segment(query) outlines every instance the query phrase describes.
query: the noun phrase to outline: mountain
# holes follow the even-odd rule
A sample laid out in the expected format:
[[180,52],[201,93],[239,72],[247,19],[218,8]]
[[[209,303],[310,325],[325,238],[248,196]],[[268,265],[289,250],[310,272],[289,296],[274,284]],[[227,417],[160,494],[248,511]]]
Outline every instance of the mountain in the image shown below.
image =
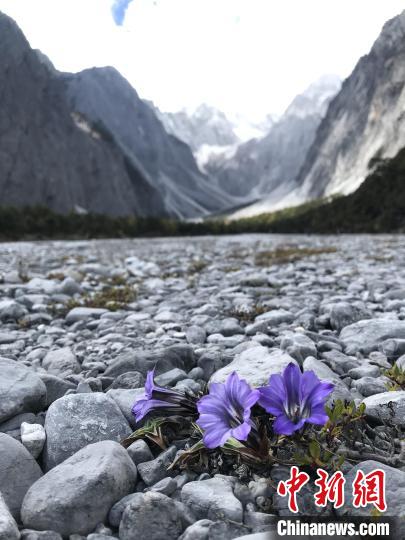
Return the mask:
[[366,179],[356,191],[348,195],[335,197],[329,202],[316,201],[274,214],[259,216],[251,220],[258,220],[259,226],[256,230],[277,233],[319,233],[326,234],[349,233],[382,233],[405,232],[405,147],[395,157],[390,159],[380,160],[374,171]]
[[147,102],[153,108],[156,114],[163,124],[167,132],[177,137],[189,145],[193,152],[200,169],[205,172],[205,165],[212,157],[233,155],[238,145],[253,138],[261,138],[268,133],[275,122],[275,115],[268,114],[262,121],[253,122],[241,114],[227,115],[216,108],[203,103],[195,109],[184,109],[177,112],[161,112],[153,103]]
[[368,55],[361,58],[349,78],[345,80],[339,93],[331,103],[296,180],[295,198],[299,201],[341,193],[346,194],[355,190],[372,170],[377,159],[394,157],[405,144],[405,11],[386,23]]
[[115,215],[135,213],[139,215],[165,213],[163,200],[158,190],[152,186],[137,168],[131,164],[115,145],[95,131],[88,133],[78,127],[66,99],[64,84],[29,46],[22,33],[12,19],[0,13],[0,49],[1,53],[0,72],[1,85],[0,90],[0,204],[10,206],[45,205],[59,212],[67,212],[78,208]]
[[129,83],[113,67],[89,69],[73,75],[64,75],[70,105],[73,110],[109,132],[121,149],[135,164],[152,185],[158,189],[162,196],[166,210],[172,217],[189,218],[205,215],[210,212],[217,211],[233,203],[232,199],[214,185],[210,181],[198,168],[190,148],[183,142],[172,135],[168,134],[150,106],[141,99]]
[[195,153],[204,145],[215,146],[219,147],[233,145],[238,143],[239,139],[235,133],[233,126],[224,113],[215,108],[209,106],[205,104],[202,104],[193,111],[185,109],[177,112],[162,112],[156,107],[155,110],[159,118],[165,127],[167,132],[177,137],[189,145]]
[[114,68],[100,68],[88,70],[78,74],[64,74],[57,72],[45,55],[32,49],[14,21],[0,13],[0,79],[2,83],[0,90],[0,204],[12,206],[44,205],[58,212],[80,211],[112,215],[165,216],[187,218],[202,216],[235,203],[233,199],[211,184],[210,180],[199,171],[191,151],[187,145],[167,133],[150,108],[143,102],[125,79]]
[[[340,80],[335,76],[324,76],[318,81],[314,83],[302,94],[296,97],[279,120],[272,126],[268,135],[260,139],[253,139],[239,146],[232,155],[221,155],[212,157],[205,166],[206,171],[216,179],[218,186],[234,195],[252,200],[260,200],[260,205],[265,209],[269,195],[271,202],[284,194],[288,192],[305,159],[307,152],[315,137],[316,131],[326,111],[330,101],[340,88]],[[256,205],[237,212],[239,216],[257,213]]]

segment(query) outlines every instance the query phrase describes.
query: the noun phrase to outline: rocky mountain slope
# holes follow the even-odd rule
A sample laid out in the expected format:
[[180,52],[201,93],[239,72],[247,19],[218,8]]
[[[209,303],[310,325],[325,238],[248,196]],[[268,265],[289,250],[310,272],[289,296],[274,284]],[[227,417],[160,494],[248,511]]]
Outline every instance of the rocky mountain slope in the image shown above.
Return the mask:
[[274,198],[276,192],[287,193],[292,181],[296,176],[314,139],[316,131],[326,110],[328,103],[340,88],[340,80],[334,76],[326,76],[310,86],[303,94],[297,96],[280,119],[270,130],[269,134],[264,138],[251,140],[239,146],[232,157],[224,156],[213,157],[206,165],[206,169],[216,180],[219,186],[233,194],[252,199],[265,199],[270,195]]
[[163,200],[158,190],[152,186],[139,169],[109,140],[96,131],[81,129],[70,108],[65,97],[65,86],[62,80],[54,76],[49,66],[39,60],[37,53],[33,51],[13,20],[0,13],[0,47],[1,53],[0,78],[0,200],[3,206],[46,205],[59,212],[67,212],[78,208],[115,215],[135,213],[142,215],[166,213]]
[[150,108],[143,102],[125,79],[112,68],[92,69],[76,75],[58,73],[44,55],[32,50],[16,24],[7,16],[0,14],[0,79],[2,83],[0,90],[0,198],[2,205],[45,205],[58,212],[87,211],[113,215],[166,216],[185,218],[201,216],[233,204],[233,200],[220,190],[212,186],[208,178],[199,171],[193,156],[187,145],[167,133]]
[[175,137],[168,134],[153,111],[137,94],[130,84],[113,67],[89,69],[77,74],[63,76],[67,86],[67,95],[72,109],[110,133],[113,137],[115,142],[159,191],[162,196],[165,208],[170,215],[182,218],[203,215],[223,208],[232,204],[232,200],[224,192],[212,185],[208,178],[200,172],[190,149],[187,145]]
[[296,181],[298,188],[298,198],[302,200],[338,193],[350,193],[359,186],[371,170],[375,158],[384,158],[393,157],[405,143],[405,11],[386,23],[369,54],[361,58],[349,78],[344,81],[341,91],[332,102],[325,117],[320,126],[315,139]]
[[[399,152],[395,158],[383,160],[354,193],[336,198],[323,204],[305,205],[295,208],[290,216],[283,216],[284,212],[268,226],[267,231],[278,232],[329,233],[372,233],[405,232],[405,216],[404,212],[405,204],[405,148]],[[264,217],[263,222],[267,221]]]
[[221,111],[206,104],[202,104],[194,110],[186,108],[177,112],[161,112],[154,104],[149,102],[158,117],[164,125],[167,132],[179,138],[190,146],[198,163],[200,170],[205,171],[205,165],[211,159],[215,159],[220,155],[222,160],[233,156],[238,146],[243,143],[254,138],[261,138],[266,136],[276,121],[275,115],[269,114],[263,119],[257,122],[249,120],[243,114],[226,115]]
[[162,112],[155,106],[155,110],[159,118],[164,125],[168,133],[178,137],[190,146],[195,153],[204,145],[215,146],[225,146],[237,144],[240,140],[235,133],[231,122],[222,111],[209,106],[205,104],[201,104],[195,111],[191,111],[184,109],[177,112]]

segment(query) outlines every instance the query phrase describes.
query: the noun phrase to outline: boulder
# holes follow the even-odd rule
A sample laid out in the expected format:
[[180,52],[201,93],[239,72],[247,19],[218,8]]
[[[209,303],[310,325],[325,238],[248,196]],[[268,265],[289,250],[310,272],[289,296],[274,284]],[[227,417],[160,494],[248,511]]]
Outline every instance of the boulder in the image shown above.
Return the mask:
[[104,522],[112,506],[135,489],[137,474],[136,468],[126,451],[120,444],[112,441],[102,441],[91,445],[82,449],[62,463],[55,467],[34,484],[30,488],[24,499],[21,512],[22,523],[25,527],[40,530],[53,530],[66,537],[72,534],[86,535],[93,531],[98,524]]
[[45,470],[49,470],[65,460],[82,448],[92,443],[107,440],[120,441],[129,435],[132,431],[125,418],[116,403],[103,393],[83,393],[68,395],[54,402],[48,410],[45,422],[45,429],[47,437],[43,455]]
[[24,365],[5,358],[0,358],[0,423],[22,412],[32,412],[34,413],[42,411],[46,405],[46,388],[40,377],[33,371]]
[[267,347],[261,346],[255,346],[244,351],[236,356],[232,362],[212,375],[210,382],[224,382],[230,374],[234,371],[238,374],[240,378],[244,379],[253,387],[259,387],[267,384],[271,374],[281,373],[290,362],[297,364],[297,362],[287,353],[278,349],[274,350],[270,352]]
[[0,433],[0,491],[11,513],[15,519],[19,520],[21,504],[26,493],[33,483],[37,481],[42,476],[42,472],[38,464],[32,456],[22,444],[13,438],[5,434]]

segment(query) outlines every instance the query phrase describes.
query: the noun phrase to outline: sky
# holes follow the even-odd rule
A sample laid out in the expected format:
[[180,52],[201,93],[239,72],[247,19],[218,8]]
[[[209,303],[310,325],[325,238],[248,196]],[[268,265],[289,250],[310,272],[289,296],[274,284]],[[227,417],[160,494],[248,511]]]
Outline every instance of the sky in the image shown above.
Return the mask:
[[0,0],[0,10],[14,18],[24,32],[32,47],[41,49],[59,70],[76,72],[89,67],[113,65],[125,76],[143,98],[151,100],[164,111],[175,111],[184,107],[193,108],[204,102],[232,115],[238,114],[252,120],[258,120],[270,113],[280,114],[296,95],[323,74],[332,73],[344,78],[350,74],[360,56],[368,52],[385,22],[405,9],[405,0],[119,0]]

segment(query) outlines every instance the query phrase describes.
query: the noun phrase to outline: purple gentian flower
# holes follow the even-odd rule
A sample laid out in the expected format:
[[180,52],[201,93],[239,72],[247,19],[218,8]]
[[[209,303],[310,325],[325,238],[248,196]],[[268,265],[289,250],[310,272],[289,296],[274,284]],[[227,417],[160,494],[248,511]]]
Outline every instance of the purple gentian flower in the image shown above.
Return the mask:
[[197,406],[196,408],[197,399],[195,396],[159,386],[154,383],[154,370],[148,372],[145,387],[145,394],[137,398],[132,408],[132,412],[137,422],[141,420],[149,413],[157,409],[161,409],[163,413],[170,415],[193,416],[197,416]]
[[334,384],[327,382],[321,382],[313,371],[301,372],[300,368],[291,362],[285,369],[282,375],[278,374],[271,375],[268,386],[259,389],[261,396],[258,403],[267,411],[277,417],[272,428],[279,434],[290,435],[303,427],[305,423],[323,425],[327,422],[328,418],[324,408],[326,399],[333,390]]
[[260,394],[258,390],[252,390],[245,380],[240,380],[236,372],[232,372],[228,377],[225,383],[212,383],[210,386],[209,394],[201,398],[196,405],[200,414],[197,424],[204,430],[203,440],[206,447],[211,449],[221,446],[232,437],[240,441],[246,441],[251,430],[255,425],[251,417],[251,407],[258,401]]

